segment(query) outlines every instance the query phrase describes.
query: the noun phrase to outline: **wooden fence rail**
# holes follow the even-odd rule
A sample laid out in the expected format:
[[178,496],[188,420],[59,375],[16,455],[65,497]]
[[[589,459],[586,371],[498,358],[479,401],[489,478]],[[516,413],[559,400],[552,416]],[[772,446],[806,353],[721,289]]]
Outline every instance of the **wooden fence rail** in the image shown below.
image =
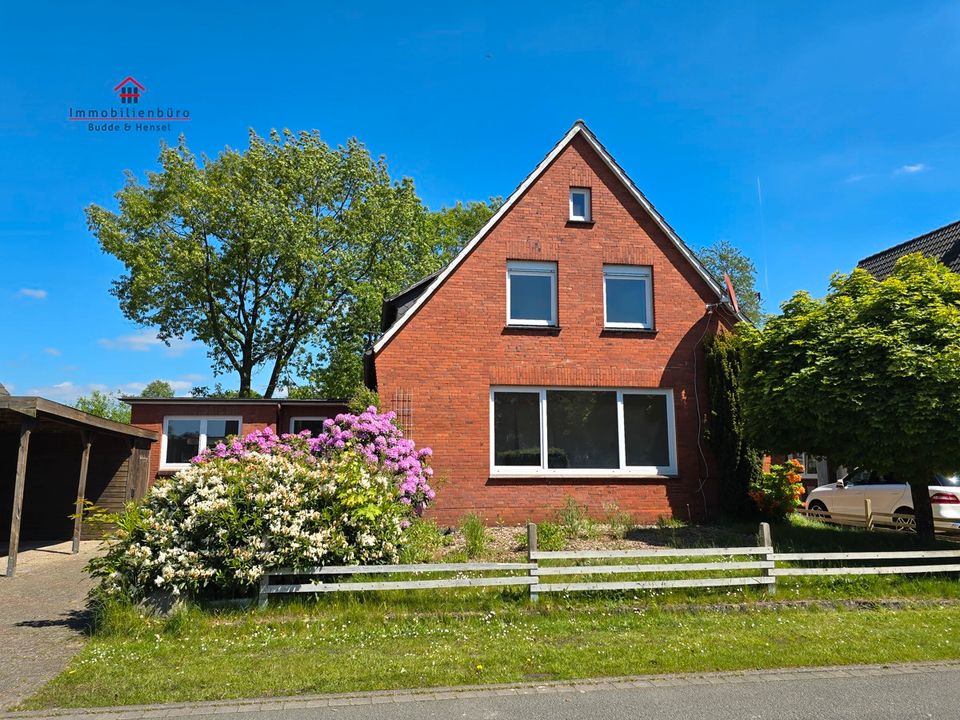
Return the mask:
[[[527,575],[465,576],[485,572],[530,571],[536,570],[536,564],[479,562],[475,563],[457,563],[355,566],[334,566],[299,568],[286,568],[271,570],[261,577],[257,603],[262,607],[266,605],[270,595],[286,594],[428,589],[482,587],[531,586],[537,582],[536,577]],[[338,577],[366,574],[389,574],[416,575],[425,573],[455,576],[429,579],[392,579],[380,581],[350,582],[299,582],[300,578],[331,576]],[[283,582],[282,578],[292,578],[292,581]]]
[[[871,531],[877,530],[888,531],[914,531],[916,523],[914,514],[901,513],[885,513],[873,511],[871,499],[864,499],[864,513],[841,513],[830,511],[811,510],[803,508],[796,510],[796,514],[826,523],[854,527],[864,528]],[[934,520],[934,528],[937,533],[960,533],[960,523],[950,521]]]
[[[960,550],[845,552],[774,552],[768,523],[760,523],[757,545],[721,548],[552,551],[538,550],[536,524],[528,525],[528,562],[502,563],[495,562],[336,566],[274,569],[262,576],[259,591],[259,605],[266,605],[271,595],[303,593],[356,592],[400,590],[430,590],[453,588],[527,586],[532,601],[537,601],[540,593],[762,586],[774,593],[778,577],[942,573],[960,573]],[[402,576],[375,581],[339,581],[344,577],[386,574]],[[641,579],[603,579],[556,581],[557,578],[585,576],[596,578],[638,574]],[[837,562],[844,564],[810,567],[803,564]],[[924,562],[891,564],[883,561],[912,561]],[[653,578],[667,573],[681,577]],[[435,576],[425,579],[415,579],[423,573]],[[682,577],[687,573],[699,573],[700,577]]]

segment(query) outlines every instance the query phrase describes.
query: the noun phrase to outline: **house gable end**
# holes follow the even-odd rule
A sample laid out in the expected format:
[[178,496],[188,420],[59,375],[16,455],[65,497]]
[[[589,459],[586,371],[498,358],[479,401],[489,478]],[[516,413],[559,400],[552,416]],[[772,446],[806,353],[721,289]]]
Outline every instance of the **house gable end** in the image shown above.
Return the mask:
[[[520,185],[487,223],[448,265],[437,274],[426,288],[415,296],[412,303],[404,303],[403,312],[397,312],[398,308],[391,308],[396,314],[395,320],[388,327],[372,348],[372,354],[376,356],[431,298],[444,283],[484,240],[506,215],[512,211],[532,187],[540,180],[561,154],[579,138],[589,146],[601,163],[607,167],[626,194],[619,202],[630,210],[640,224],[644,224],[644,219],[664,235],[679,253],[680,258],[691,266],[703,282],[707,291],[724,304],[729,301],[722,286],[713,278],[688,246],[684,243],[628,177],[582,121],[578,121],[525,180]],[[642,213],[636,213],[625,199],[629,196],[635,201]],[[745,320],[740,314],[736,319]],[[658,233],[650,232],[652,237]]]

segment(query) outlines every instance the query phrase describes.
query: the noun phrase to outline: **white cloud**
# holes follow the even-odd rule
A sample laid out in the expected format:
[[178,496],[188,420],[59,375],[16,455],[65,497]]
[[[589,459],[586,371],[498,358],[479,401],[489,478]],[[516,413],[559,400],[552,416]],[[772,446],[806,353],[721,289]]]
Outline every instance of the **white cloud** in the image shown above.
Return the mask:
[[18,293],[19,296],[35,299],[45,299],[49,293],[46,290],[37,288],[21,288]]
[[[147,382],[128,382],[118,386],[118,392],[122,395],[128,396],[139,395],[147,385]],[[167,383],[173,390],[175,394],[185,394],[194,387],[196,383],[186,380],[160,379],[163,382]]]
[[850,184],[857,183],[863,180],[868,177],[866,174],[854,174],[847,177],[843,182]]
[[113,350],[139,352],[148,352],[154,348],[162,348],[168,356],[180,356],[194,345],[190,340],[172,338],[168,345],[158,337],[155,332],[149,329],[145,329],[133,334],[125,335],[114,338],[102,338],[97,341],[103,347]]
[[51,385],[31,387],[27,390],[26,395],[33,396],[38,396],[66,404],[72,403],[81,395],[88,394],[95,389],[103,391],[107,391],[106,386],[97,384],[83,385],[78,385],[70,381],[65,381]]
[[[99,383],[85,383],[79,384],[68,381],[65,381],[51,385],[31,387],[25,393],[30,396],[38,396],[66,404],[72,404],[81,395],[88,396],[94,391],[99,391],[114,395],[123,396],[139,395],[148,383],[143,381],[135,381],[111,385]],[[176,380],[167,379],[163,381],[168,383],[177,395],[185,395],[196,383],[184,379]],[[7,389],[12,393],[12,385],[6,385]]]
[[927,171],[929,168],[925,163],[917,163],[915,164],[906,164],[897,169],[894,173],[895,175],[910,174],[915,174]]
[[44,352],[52,356],[57,357],[61,356],[62,352],[58,349],[54,347],[44,347]]

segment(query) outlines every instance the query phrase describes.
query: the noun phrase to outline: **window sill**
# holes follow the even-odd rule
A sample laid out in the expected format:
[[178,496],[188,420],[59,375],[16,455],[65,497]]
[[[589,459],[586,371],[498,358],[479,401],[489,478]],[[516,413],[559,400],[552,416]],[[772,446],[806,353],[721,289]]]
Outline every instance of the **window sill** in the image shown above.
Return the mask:
[[569,227],[579,227],[588,228],[594,226],[595,222],[596,221],[590,220],[572,219],[568,219],[566,226]]
[[563,480],[576,480],[586,482],[600,480],[670,481],[677,480],[679,476],[675,474],[651,474],[627,472],[618,472],[613,471],[606,473],[575,472],[553,473],[526,473],[494,472],[489,475],[489,480],[517,480],[540,481]]
[[605,326],[600,333],[603,335],[618,335],[622,334],[633,335],[639,335],[654,336],[658,334],[658,330],[655,328],[645,328],[637,327],[633,328],[629,327],[611,327]]
[[528,333],[551,335],[558,335],[561,329],[560,325],[536,325],[514,324],[508,324],[504,326],[503,333],[506,334],[530,334]]

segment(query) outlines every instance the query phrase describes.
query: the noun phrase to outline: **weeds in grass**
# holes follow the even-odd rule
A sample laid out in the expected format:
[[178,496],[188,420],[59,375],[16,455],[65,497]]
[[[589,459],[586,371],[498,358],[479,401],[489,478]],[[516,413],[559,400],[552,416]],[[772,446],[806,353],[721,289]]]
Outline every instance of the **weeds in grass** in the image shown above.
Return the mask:
[[555,523],[546,522],[538,525],[537,532],[538,548],[545,551],[557,551],[562,550],[565,546],[567,537],[564,528]]
[[465,548],[466,554],[469,559],[476,559],[481,557],[485,554],[489,538],[487,532],[486,527],[481,517],[475,513],[467,513],[461,520],[460,528],[465,540]]
[[[138,618],[129,633],[94,637],[61,674],[24,705],[28,709],[185,701],[485,683],[516,683],[537,679],[558,680],[600,676],[872,662],[878,663],[957,659],[960,649],[944,628],[960,622],[960,608],[908,607],[893,613],[883,609],[821,609],[785,608],[693,613],[647,606],[639,613],[628,596],[576,599],[544,598],[535,610],[515,594],[466,592],[443,595],[397,593],[358,598],[324,597],[312,602],[294,600],[254,612],[184,610],[185,621],[139,616],[133,608],[117,610],[123,617],[106,623],[116,628]],[[758,597],[757,592],[743,592],[727,599]],[[166,628],[173,623],[180,633],[173,639]]]
[[556,512],[557,523],[562,527],[567,539],[593,539],[597,534],[596,524],[589,518],[587,507],[578,503],[573,497],[567,497],[565,505]]
[[[548,551],[558,551],[564,549],[567,538],[564,529],[558,524],[549,522],[537,523],[537,546],[539,550]],[[526,531],[516,534],[515,538],[520,550],[528,550],[528,536]]]
[[445,543],[445,537],[435,521],[421,518],[414,521],[407,530],[404,536],[405,543],[400,552],[400,562],[405,564],[426,563],[434,560],[437,552]]
[[687,527],[688,523],[675,517],[670,517],[663,515],[659,515],[656,522],[656,526],[660,529],[679,529]]
[[614,539],[623,540],[629,531],[635,524],[631,515],[621,510],[619,506],[616,502],[610,502],[603,506],[610,532]]

